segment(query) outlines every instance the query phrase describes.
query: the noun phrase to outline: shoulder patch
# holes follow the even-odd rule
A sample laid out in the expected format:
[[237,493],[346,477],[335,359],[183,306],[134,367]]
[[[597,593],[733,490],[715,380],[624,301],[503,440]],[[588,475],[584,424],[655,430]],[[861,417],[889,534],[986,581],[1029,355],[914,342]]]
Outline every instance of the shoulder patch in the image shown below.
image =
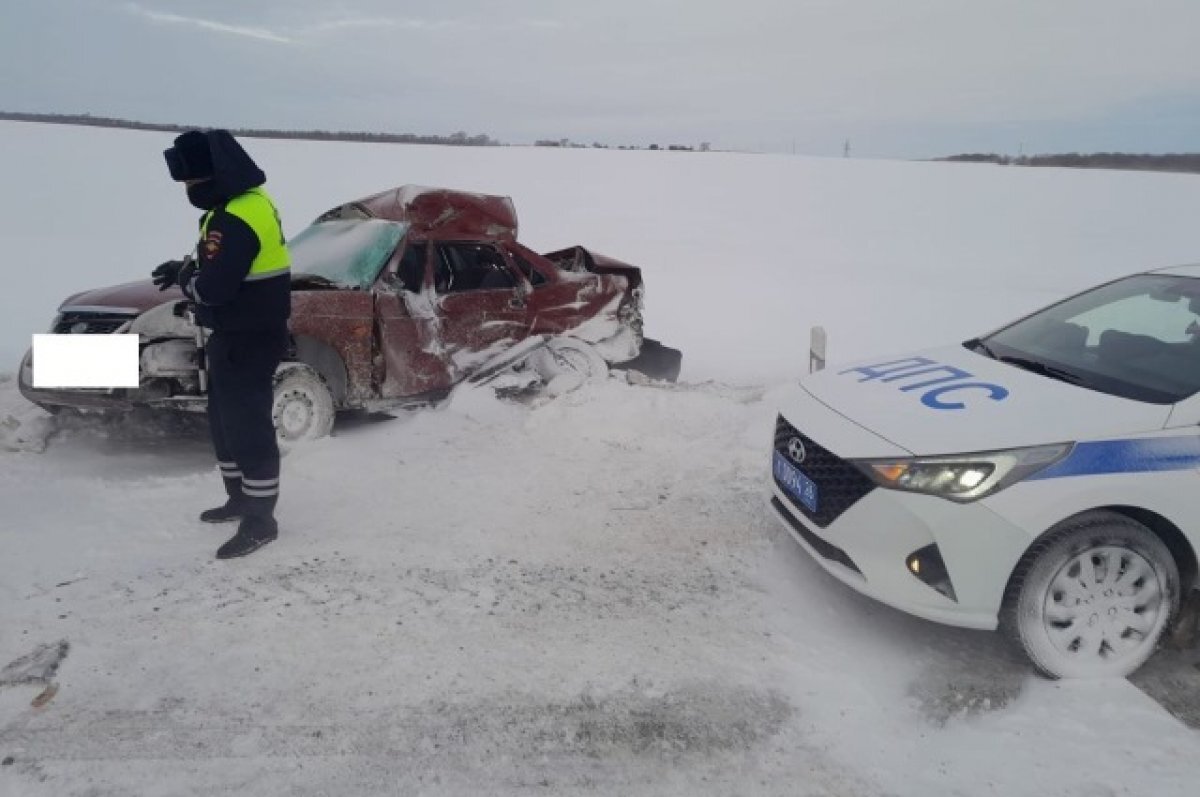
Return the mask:
[[200,248],[203,255],[206,259],[212,259],[219,253],[222,239],[222,232],[213,230],[208,232]]

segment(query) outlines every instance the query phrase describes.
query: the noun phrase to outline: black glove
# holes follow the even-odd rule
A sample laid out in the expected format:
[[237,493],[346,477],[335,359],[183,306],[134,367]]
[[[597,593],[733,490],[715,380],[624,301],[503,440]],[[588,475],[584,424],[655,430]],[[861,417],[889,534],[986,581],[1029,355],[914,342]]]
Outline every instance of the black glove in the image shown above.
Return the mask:
[[171,260],[163,263],[153,270],[151,274],[154,284],[159,287],[159,291],[163,291],[179,283],[179,274],[184,265],[183,261]]

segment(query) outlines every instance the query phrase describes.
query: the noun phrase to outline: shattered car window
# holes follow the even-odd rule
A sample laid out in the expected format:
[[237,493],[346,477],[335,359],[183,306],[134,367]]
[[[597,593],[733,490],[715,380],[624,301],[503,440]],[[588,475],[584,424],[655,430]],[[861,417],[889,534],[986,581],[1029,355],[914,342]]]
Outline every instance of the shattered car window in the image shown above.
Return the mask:
[[372,219],[355,220],[333,220],[315,223],[304,230],[288,243],[292,261],[293,278],[315,276],[346,287],[366,289],[370,286],[408,229],[407,223]]
[[545,276],[539,271],[523,256],[518,252],[512,252],[513,259],[522,274],[530,284],[534,287],[545,284],[547,280]]

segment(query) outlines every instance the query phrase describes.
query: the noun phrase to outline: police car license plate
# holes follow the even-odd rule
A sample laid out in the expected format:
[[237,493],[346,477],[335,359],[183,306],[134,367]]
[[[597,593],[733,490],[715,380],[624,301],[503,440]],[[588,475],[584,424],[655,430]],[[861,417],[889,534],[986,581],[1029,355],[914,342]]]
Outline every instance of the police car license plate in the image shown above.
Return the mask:
[[788,495],[798,501],[811,512],[816,513],[818,505],[818,488],[815,482],[790,463],[780,452],[776,451],[773,454],[773,469],[774,477]]

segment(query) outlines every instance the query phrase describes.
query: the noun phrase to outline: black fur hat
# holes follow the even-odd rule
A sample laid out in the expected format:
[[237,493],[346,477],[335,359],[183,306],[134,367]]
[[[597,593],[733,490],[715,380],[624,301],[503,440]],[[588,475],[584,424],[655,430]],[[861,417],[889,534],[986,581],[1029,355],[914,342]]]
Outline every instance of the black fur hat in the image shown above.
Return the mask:
[[198,208],[211,209],[254,187],[262,185],[266,179],[265,175],[248,154],[227,130],[218,129],[206,131],[188,131],[175,139],[175,146],[163,152],[173,179],[177,181],[202,180],[188,186],[189,200]]
[[172,178],[176,181],[211,178],[213,174],[213,161],[207,134],[197,130],[192,130],[182,134],[175,139],[173,147],[163,152]]

